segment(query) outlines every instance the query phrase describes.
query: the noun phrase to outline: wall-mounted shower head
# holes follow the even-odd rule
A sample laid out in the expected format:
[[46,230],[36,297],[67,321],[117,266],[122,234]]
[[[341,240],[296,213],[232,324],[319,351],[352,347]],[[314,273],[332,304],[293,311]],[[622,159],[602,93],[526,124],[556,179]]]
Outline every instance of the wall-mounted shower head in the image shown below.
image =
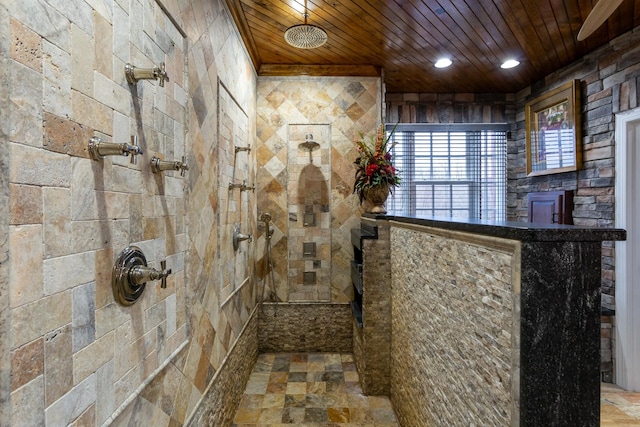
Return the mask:
[[320,144],[314,141],[313,140],[313,136],[312,134],[308,134],[307,133],[305,142],[298,144],[301,149],[307,150],[310,152],[320,147]]
[[262,221],[268,224],[271,220],[271,215],[269,212],[265,212],[261,214],[260,219]]

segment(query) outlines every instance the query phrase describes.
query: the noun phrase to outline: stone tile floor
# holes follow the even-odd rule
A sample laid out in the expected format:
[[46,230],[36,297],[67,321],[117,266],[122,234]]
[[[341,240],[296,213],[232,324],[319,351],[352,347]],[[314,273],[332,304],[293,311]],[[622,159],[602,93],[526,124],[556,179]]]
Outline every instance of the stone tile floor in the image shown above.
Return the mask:
[[[260,354],[253,370],[234,420],[234,427],[282,427],[287,426],[330,427],[400,427],[388,397],[363,395],[358,382],[358,374],[351,354],[318,353],[296,354]],[[601,383],[601,427],[611,427],[640,426],[640,393],[630,393],[611,384]]]
[[292,425],[314,427],[326,426],[377,427],[400,427],[389,399],[382,396],[364,396],[358,382],[358,376],[352,354],[319,353],[295,354],[260,354],[253,370],[234,420],[234,427],[283,427]]
[[601,383],[601,427],[607,427],[640,426],[640,393],[633,393],[623,390],[612,384]]

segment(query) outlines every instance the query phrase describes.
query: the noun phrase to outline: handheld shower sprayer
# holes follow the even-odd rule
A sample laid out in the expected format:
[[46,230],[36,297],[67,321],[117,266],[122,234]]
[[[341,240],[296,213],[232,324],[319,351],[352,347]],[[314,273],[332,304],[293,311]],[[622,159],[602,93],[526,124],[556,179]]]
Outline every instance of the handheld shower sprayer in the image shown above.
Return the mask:
[[[270,279],[270,288],[268,301],[278,302],[275,280],[274,265],[271,250],[271,240],[274,230],[270,225],[272,218],[271,214],[268,212],[264,212],[260,215],[260,219],[264,224],[266,242],[265,240],[266,271],[262,289],[261,303],[265,303],[265,294],[267,287],[267,283]],[[274,311],[273,317],[276,316],[277,311]],[[263,309],[264,305],[262,305]]]
[[265,227],[266,239],[270,241],[273,231],[270,227],[269,224],[272,218],[270,213],[268,212],[263,212],[260,217],[260,221],[262,221],[265,223]]

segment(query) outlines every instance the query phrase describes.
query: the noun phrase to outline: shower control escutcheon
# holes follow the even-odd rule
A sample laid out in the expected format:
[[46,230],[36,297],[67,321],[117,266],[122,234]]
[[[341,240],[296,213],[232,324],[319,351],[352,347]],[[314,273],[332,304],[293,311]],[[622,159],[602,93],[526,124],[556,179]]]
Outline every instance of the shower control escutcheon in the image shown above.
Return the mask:
[[115,301],[124,306],[129,306],[136,302],[143,292],[147,281],[161,280],[161,287],[166,288],[166,277],[172,273],[171,269],[166,270],[166,261],[161,261],[161,271],[147,266],[146,257],[139,247],[131,245],[125,248],[119,255],[114,265],[112,273],[112,289]]

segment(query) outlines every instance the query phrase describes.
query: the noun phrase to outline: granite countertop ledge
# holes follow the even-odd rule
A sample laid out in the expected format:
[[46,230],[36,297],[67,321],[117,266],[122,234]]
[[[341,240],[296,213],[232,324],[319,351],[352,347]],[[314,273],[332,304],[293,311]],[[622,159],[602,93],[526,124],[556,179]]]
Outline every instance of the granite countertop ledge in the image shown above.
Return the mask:
[[364,213],[361,218],[396,221],[402,223],[432,227],[455,231],[471,233],[521,241],[538,242],[548,241],[550,242],[567,241],[621,241],[626,240],[626,230],[613,228],[584,227],[571,225],[529,223],[525,222],[505,222],[477,220],[457,220],[453,218],[429,217],[407,217],[391,215],[370,214]]

